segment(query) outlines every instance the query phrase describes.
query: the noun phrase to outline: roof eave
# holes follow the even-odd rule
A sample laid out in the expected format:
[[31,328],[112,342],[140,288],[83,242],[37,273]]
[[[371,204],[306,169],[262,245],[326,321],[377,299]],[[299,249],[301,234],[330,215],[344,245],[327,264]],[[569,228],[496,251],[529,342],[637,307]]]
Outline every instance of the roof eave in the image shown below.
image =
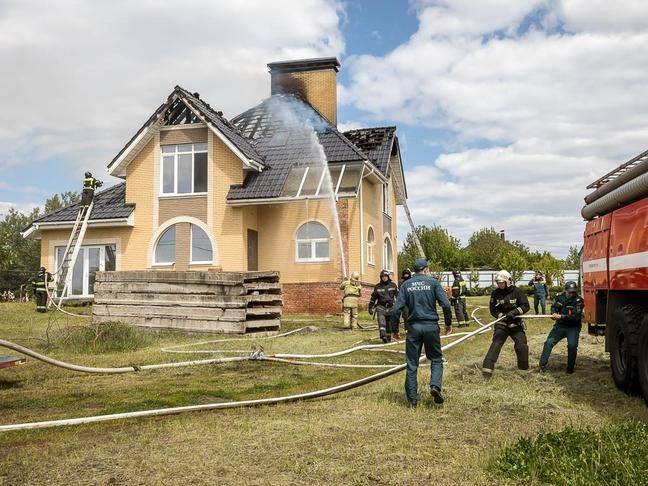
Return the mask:
[[[34,223],[28,227],[25,231],[21,232],[21,237],[24,239],[29,239],[33,238],[38,239],[42,230],[50,230],[71,229],[74,225],[74,221],[59,221],[57,222],[48,222]],[[132,214],[125,218],[98,219],[88,221],[88,227],[91,228],[118,227],[134,227],[134,213],[131,213]]]

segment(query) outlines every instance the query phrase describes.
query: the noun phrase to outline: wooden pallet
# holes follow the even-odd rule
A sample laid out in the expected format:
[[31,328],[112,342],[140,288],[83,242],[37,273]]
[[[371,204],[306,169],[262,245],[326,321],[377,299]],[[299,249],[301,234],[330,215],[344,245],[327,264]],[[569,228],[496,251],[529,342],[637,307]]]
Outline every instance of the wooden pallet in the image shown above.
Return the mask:
[[100,323],[119,321],[138,326],[163,329],[172,329],[196,332],[237,333],[279,331],[283,304],[282,291],[278,272],[176,272],[150,270],[152,271],[97,272],[94,290],[93,322]]

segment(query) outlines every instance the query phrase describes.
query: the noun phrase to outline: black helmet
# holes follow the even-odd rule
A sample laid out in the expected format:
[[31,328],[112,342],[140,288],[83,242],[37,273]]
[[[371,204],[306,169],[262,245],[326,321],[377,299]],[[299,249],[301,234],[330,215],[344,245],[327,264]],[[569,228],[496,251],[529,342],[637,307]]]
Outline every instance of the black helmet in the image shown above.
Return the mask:
[[452,273],[455,278],[457,278],[461,277],[461,272],[458,270],[453,270]]
[[390,278],[391,272],[389,270],[385,269],[383,269],[380,273],[380,278],[382,279],[383,276],[387,276],[389,280]]
[[46,270],[47,269],[43,266],[42,265],[39,269],[40,274],[41,273],[44,273]]
[[402,272],[401,274],[401,278],[405,279],[407,278],[411,278],[411,272],[409,268],[405,268]]
[[86,178],[90,178],[92,177],[92,173],[88,171],[86,173],[85,171],[85,176]]
[[578,289],[577,286],[576,282],[572,281],[567,281],[565,284],[564,288],[565,292],[570,293],[576,293]]

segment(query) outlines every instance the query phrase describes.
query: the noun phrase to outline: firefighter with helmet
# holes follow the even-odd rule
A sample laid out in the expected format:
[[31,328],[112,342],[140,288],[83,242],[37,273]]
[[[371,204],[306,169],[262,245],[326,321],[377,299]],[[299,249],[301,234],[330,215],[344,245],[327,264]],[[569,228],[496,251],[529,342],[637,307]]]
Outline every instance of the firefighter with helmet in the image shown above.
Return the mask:
[[342,305],[343,303],[344,327],[347,328],[354,329],[358,327],[358,311],[359,299],[361,295],[362,286],[360,282],[360,276],[358,272],[352,272],[350,279],[346,280],[341,283],[340,288],[343,292]]
[[451,303],[454,309],[457,322],[457,327],[467,327],[469,323],[466,301],[466,283],[458,269],[453,271],[454,280],[451,289]]
[[93,177],[92,173],[89,171],[85,173],[85,177],[83,181],[83,185],[82,198],[81,203],[83,207],[89,207],[94,198],[95,190],[103,185],[103,182]]
[[47,292],[47,283],[52,279],[52,275],[46,271],[46,268],[41,266],[38,272],[31,282],[32,288],[35,295],[36,305],[36,311],[42,313],[47,312],[48,295]]
[[576,360],[584,306],[584,301],[578,294],[577,284],[573,281],[569,281],[565,283],[564,292],[556,296],[551,308],[552,313],[551,317],[555,322],[544,344],[542,354],[540,360],[540,370],[544,372],[547,368],[550,355],[553,348],[558,342],[565,338],[567,339],[567,373],[570,374],[574,372]]
[[496,318],[505,317],[495,325],[492,342],[483,362],[482,373],[486,380],[492,377],[493,371],[503,345],[509,337],[513,340],[517,361],[518,369],[525,370],[529,369],[527,339],[523,321],[521,316],[529,311],[530,307],[526,294],[513,284],[511,274],[505,270],[500,270],[495,277],[497,286],[491,294],[490,305],[490,314]]
[[392,340],[400,340],[398,325],[399,316],[395,315],[392,310],[398,294],[398,287],[391,279],[391,272],[385,269],[380,272],[380,281],[375,285],[369,301],[368,310],[370,315],[376,314],[379,330],[379,334],[382,341],[386,343]]

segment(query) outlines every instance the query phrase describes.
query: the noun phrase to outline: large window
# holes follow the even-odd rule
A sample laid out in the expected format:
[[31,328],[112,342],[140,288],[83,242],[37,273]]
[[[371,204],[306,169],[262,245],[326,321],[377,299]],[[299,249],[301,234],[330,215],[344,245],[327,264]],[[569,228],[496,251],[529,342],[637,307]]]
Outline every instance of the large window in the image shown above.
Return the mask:
[[389,237],[385,237],[384,241],[383,254],[383,262],[385,270],[393,271],[393,256],[392,245]]
[[193,264],[208,263],[212,263],[213,257],[211,242],[208,236],[198,225],[191,224],[191,249],[190,262]]
[[162,195],[198,194],[207,193],[208,170],[207,165],[207,143],[194,143],[196,144],[162,145],[161,190]]
[[367,236],[367,261],[369,265],[375,265],[375,235],[373,227],[369,226]]
[[329,248],[330,240],[330,236],[326,227],[319,222],[311,221],[302,225],[298,230],[296,236],[296,260],[299,262],[313,262],[328,261],[330,258]]
[[[81,246],[78,255],[72,270],[72,280],[67,295],[78,296],[92,296],[94,292],[94,284],[97,271],[114,271],[116,268],[116,245]],[[56,247],[56,268],[58,268],[63,259],[65,251],[65,246]]]
[[167,228],[157,241],[155,249],[155,254],[154,263],[160,265],[169,264],[173,264],[175,261],[176,237],[176,229],[174,225]]

